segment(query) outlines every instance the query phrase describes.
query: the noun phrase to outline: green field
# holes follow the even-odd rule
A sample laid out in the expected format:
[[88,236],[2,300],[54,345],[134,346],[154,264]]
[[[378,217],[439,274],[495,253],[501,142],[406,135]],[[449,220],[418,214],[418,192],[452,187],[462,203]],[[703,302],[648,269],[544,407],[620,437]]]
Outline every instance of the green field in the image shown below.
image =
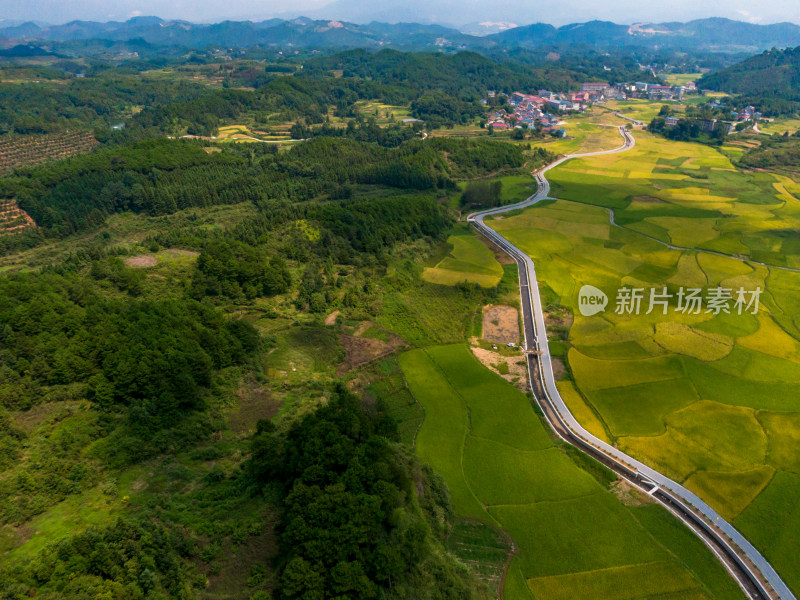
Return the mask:
[[683,85],[690,82],[695,81],[701,77],[702,73],[672,73],[666,75],[666,79],[669,84],[674,86]]
[[777,133],[782,134],[787,131],[792,134],[800,130],[800,119],[783,117],[779,117],[770,122],[763,121],[759,121],[759,130],[767,134],[772,135]]
[[409,106],[397,106],[389,105],[376,101],[357,101],[354,106],[357,113],[367,119],[374,118],[377,125],[382,126],[393,124],[407,118],[412,118]]
[[[676,597],[696,599],[742,597],[737,587],[704,546],[664,510],[637,497],[630,507],[621,503],[607,487],[576,463],[562,445],[554,442],[526,396],[482,366],[463,344],[408,351],[398,359],[411,392],[425,410],[425,417],[416,439],[416,453],[446,479],[456,512],[506,530],[518,548],[506,578],[505,597],[509,599],[555,600],[581,596],[591,590],[592,598],[627,598]],[[620,577],[632,573],[648,582],[634,593],[620,589]]]
[[424,280],[434,284],[453,285],[464,282],[477,284],[487,288],[496,286],[499,282],[503,275],[503,268],[495,258],[492,252],[482,241],[472,234],[453,235],[448,238],[448,242],[452,247],[450,253],[434,267],[426,268],[422,276]]
[[642,121],[647,124],[657,115],[663,105],[668,105],[674,110],[683,111],[682,105],[677,102],[671,101],[653,101],[645,99],[628,99],[630,100],[618,101],[614,100],[606,102],[606,106],[610,109],[617,111],[630,118]]
[[[764,511],[785,525],[780,538],[785,557],[800,552],[800,536],[793,513],[778,514],[772,508],[788,485],[779,484],[800,471],[800,341],[800,273],[779,267],[800,268],[798,185],[792,179],[768,173],[744,173],[735,169],[727,157],[709,146],[671,142],[638,132],[636,148],[626,153],[573,160],[550,172],[553,196],[560,199],[490,223],[536,261],[538,277],[576,317],[569,331],[569,360],[575,388],[564,396],[581,420],[621,448],[695,490],[728,519],[747,524],[761,521]],[[763,289],[758,315],[728,313],[677,313],[675,295],[680,286],[701,288],[704,294],[716,287]],[[666,316],[659,307],[648,316],[646,296],[640,314],[616,314],[617,290],[624,285],[660,291],[664,285],[673,296]],[[577,290],[587,283],[607,292],[610,306],[600,315],[585,318],[577,312]],[[775,564],[790,586],[800,589],[798,570],[779,559]],[[770,552],[765,538],[754,536],[762,551]],[[757,265],[747,259],[765,262],[770,266]],[[669,248],[668,242],[687,250]]]
[[570,154],[590,152],[610,148],[621,145],[621,140],[617,127],[627,122],[613,115],[613,113],[599,107],[594,107],[587,114],[573,113],[568,114],[563,117],[563,123],[558,126],[566,131],[567,137],[563,139],[549,140],[543,146],[548,150],[556,154]]

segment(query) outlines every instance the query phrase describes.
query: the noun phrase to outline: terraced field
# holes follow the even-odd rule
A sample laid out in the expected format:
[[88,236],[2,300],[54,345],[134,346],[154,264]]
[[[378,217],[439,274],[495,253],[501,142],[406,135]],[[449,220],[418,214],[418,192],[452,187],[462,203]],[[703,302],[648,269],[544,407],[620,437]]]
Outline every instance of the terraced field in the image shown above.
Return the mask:
[[[593,431],[699,494],[754,542],[796,592],[800,589],[800,510],[794,509],[800,488],[800,320],[800,271],[800,223],[800,186],[789,178],[766,173],[739,173],[724,155],[709,147],[658,140],[642,132],[631,152],[571,161],[549,173],[553,196],[559,198],[490,224],[533,258],[546,296],[573,310],[575,318],[569,332],[568,358],[575,387],[564,396],[577,416]],[[763,289],[758,314],[726,312],[678,313],[677,293],[680,286],[702,288],[704,297],[712,287]],[[584,318],[577,310],[577,290],[587,283],[607,292],[610,306],[600,315]],[[616,291],[624,285],[646,291],[640,315],[615,313]],[[646,315],[648,290],[666,287],[673,296],[666,315],[660,307]]]
[[525,395],[481,366],[464,345],[452,345],[410,351],[400,356],[400,364],[411,392],[425,409],[425,417],[416,439],[416,452],[447,480],[456,512],[505,529],[518,548],[505,580],[505,599],[557,600],[580,597],[610,600],[655,598],[692,600],[743,597],[738,588],[703,544],[659,506],[611,484],[606,474],[595,469],[591,475],[582,456],[554,443]]
[[402,106],[390,105],[375,101],[360,101],[355,103],[355,110],[366,119],[374,118],[376,123],[381,126],[385,126],[399,122],[403,119],[412,118],[409,106]]
[[0,200],[0,236],[16,234],[26,229],[36,227],[35,223],[28,214],[21,210],[15,200]]
[[99,143],[91,133],[83,131],[75,131],[41,135],[17,136],[3,136],[0,140],[0,174],[8,173],[15,168],[34,165],[92,151]]
[[474,235],[468,233],[463,235],[453,235],[448,238],[448,242],[452,247],[451,253],[434,267],[426,268],[423,274],[423,279],[432,283],[448,285],[453,285],[464,282],[477,284],[487,288],[496,286],[499,282],[503,275],[503,268],[495,258],[491,250]]

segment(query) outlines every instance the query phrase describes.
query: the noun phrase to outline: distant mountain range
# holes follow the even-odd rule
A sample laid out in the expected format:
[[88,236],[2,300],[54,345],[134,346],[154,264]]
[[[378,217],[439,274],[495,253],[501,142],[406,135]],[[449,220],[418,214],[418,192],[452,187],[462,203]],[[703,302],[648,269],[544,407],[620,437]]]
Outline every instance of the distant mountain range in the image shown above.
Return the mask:
[[656,24],[648,23],[624,25],[603,21],[570,24],[559,28],[543,24],[535,24],[507,30],[490,37],[502,45],[512,46],[535,47],[551,44],[558,45],[585,44],[595,46],[619,46],[676,47],[715,51],[736,52],[758,51],[776,47],[800,46],[800,26],[790,23],[759,25],[720,18],[710,18],[681,23],[677,22]]
[[789,23],[759,25],[719,18],[697,20],[686,23],[674,23],[623,25],[602,21],[570,24],[558,28],[540,23],[516,27],[513,23],[493,22],[474,23],[464,27],[465,31],[434,24],[373,22],[363,25],[337,20],[314,20],[302,17],[290,20],[272,19],[259,22],[243,21],[228,21],[212,24],[197,24],[184,21],[166,21],[156,17],[137,17],[124,22],[107,22],[75,21],[62,25],[47,26],[29,22],[4,27],[0,22],[0,37],[24,43],[34,40],[67,41],[97,39],[116,41],[142,40],[153,45],[168,46],[203,47],[213,45],[236,47],[259,45],[282,47],[304,47],[429,49],[435,48],[475,49],[583,45],[601,47],[644,46],[652,49],[679,48],[726,52],[756,52],[775,47],[782,48],[800,45],[800,26]]
[[368,25],[361,25],[333,20],[314,20],[302,17],[290,20],[272,19],[259,22],[243,21],[225,21],[213,24],[198,24],[185,21],[166,21],[156,17],[136,17],[124,22],[109,22],[75,21],[61,25],[41,26],[31,22],[9,27],[0,27],[0,38],[25,41],[34,40],[67,41],[98,39],[117,41],[142,40],[152,45],[202,48],[208,46],[243,47],[257,45],[269,45],[283,47],[329,47],[342,48],[353,47],[378,48],[387,46],[402,49],[451,46],[477,47],[488,45],[478,38],[436,24],[401,23],[391,24],[375,22]]

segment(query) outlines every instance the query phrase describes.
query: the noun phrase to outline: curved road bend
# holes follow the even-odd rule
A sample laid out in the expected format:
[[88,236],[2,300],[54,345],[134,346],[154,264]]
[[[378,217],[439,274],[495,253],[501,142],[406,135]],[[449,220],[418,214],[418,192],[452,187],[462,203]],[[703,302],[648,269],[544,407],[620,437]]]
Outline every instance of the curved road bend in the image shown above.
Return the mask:
[[635,139],[624,127],[620,127],[620,133],[626,142],[618,148],[606,151],[565,156],[544,168],[536,174],[538,191],[523,202],[470,214],[468,219],[479,231],[516,260],[518,266],[526,351],[531,388],[549,424],[560,437],[610,468],[624,478],[656,499],[694,531],[716,555],[752,600],[798,600],[772,566],[746,538],[699,497],[678,483],[591,434],[575,419],[559,393],[553,372],[542,306],[533,262],[530,257],[484,223],[484,217],[530,206],[548,197],[550,187],[543,173],[572,158],[624,152],[635,146]]

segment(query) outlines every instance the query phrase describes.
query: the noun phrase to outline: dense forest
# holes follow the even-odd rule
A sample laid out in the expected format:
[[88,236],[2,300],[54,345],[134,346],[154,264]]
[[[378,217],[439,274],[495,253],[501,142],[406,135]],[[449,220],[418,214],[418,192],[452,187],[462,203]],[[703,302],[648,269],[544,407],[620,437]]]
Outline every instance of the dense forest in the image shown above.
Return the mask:
[[783,169],[795,171],[800,167],[800,136],[796,133],[792,135],[775,135],[770,138],[761,141],[760,146],[750,148],[738,161],[741,166],[748,168],[758,168]]
[[[250,202],[267,216],[269,231],[290,220],[308,219],[343,236],[352,250],[374,250],[421,229],[426,230],[432,221],[420,215],[416,225],[401,225],[392,218],[391,200],[374,205],[385,214],[373,215],[371,202],[362,202],[354,212],[353,185],[379,185],[397,189],[435,192],[455,187],[453,177],[465,177],[523,165],[521,148],[488,140],[436,140],[427,145],[412,139],[395,148],[385,148],[377,144],[346,139],[320,137],[279,154],[274,146],[230,146],[222,152],[207,153],[199,142],[153,140],[117,147],[26,170],[0,181],[0,196],[16,199],[41,228],[29,234],[35,238],[61,236],[100,227],[108,216],[125,210],[152,215],[169,214],[181,209]],[[23,236],[5,240],[8,249],[28,243]],[[400,219],[413,219],[414,211],[408,210]],[[429,202],[434,213],[435,204],[431,198],[415,202]]]
[[391,443],[398,438],[394,421],[383,414],[366,415],[359,400],[340,385],[332,403],[298,422],[284,435],[276,434],[270,422],[259,423],[246,471],[255,486],[278,486],[285,507],[279,527],[284,556],[279,577],[278,598],[424,598],[459,599],[480,597],[482,589],[471,589],[466,569],[442,552],[441,543],[453,514],[447,491],[441,480],[409,454]]

